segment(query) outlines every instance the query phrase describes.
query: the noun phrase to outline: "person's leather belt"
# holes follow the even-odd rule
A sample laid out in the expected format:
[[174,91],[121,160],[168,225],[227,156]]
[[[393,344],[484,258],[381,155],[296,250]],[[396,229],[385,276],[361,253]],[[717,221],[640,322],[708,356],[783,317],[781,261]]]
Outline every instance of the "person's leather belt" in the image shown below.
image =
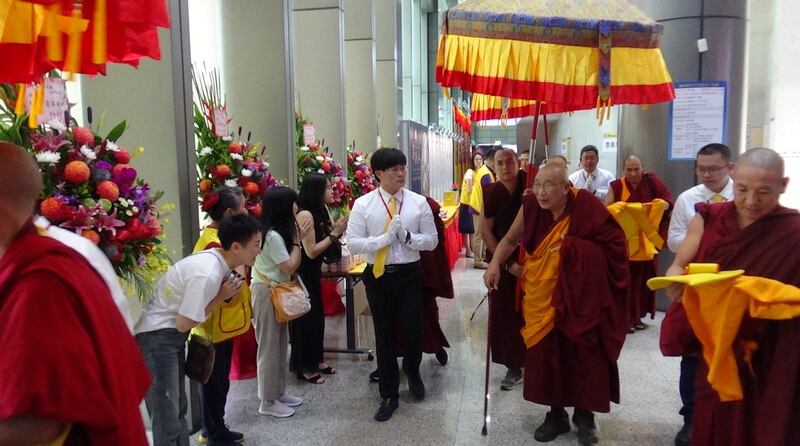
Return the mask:
[[[392,264],[384,266],[384,274],[392,274],[406,272],[414,270],[419,268],[420,262],[418,261],[404,264]],[[372,264],[367,265],[371,269],[375,266]]]

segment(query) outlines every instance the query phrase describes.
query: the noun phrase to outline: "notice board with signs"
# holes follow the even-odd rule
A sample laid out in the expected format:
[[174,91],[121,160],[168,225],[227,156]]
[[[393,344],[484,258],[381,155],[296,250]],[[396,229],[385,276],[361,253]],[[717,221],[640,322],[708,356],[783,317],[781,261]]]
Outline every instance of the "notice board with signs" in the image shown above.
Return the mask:
[[670,111],[668,160],[694,160],[698,150],[706,144],[727,142],[727,83],[723,81],[691,81],[691,82],[675,82],[676,97],[670,105]]

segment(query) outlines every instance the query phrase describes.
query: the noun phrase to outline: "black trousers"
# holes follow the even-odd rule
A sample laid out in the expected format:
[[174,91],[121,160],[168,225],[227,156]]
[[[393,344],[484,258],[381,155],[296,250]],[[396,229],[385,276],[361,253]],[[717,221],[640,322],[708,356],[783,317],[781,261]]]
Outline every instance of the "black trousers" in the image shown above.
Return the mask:
[[229,430],[224,423],[226,401],[230,385],[229,375],[230,371],[233,346],[233,338],[232,339],[215,344],[215,358],[213,370],[207,383],[200,385],[200,392],[202,408],[202,431],[212,445],[218,441],[223,441],[227,439]]
[[376,279],[373,274],[372,265],[368,266],[364,272],[363,279],[372,316],[376,341],[376,349],[379,377],[379,390],[382,398],[393,398],[399,396],[399,375],[396,346],[398,325],[405,349],[403,367],[406,374],[412,377],[419,377],[419,367],[422,356],[422,278],[419,262],[402,265],[387,265],[383,276]]
[[699,356],[684,356],[681,361],[681,365],[679,385],[680,394],[683,404],[683,406],[679,413],[684,416],[684,423],[688,425],[692,425],[694,407],[695,391],[695,377],[699,359]]

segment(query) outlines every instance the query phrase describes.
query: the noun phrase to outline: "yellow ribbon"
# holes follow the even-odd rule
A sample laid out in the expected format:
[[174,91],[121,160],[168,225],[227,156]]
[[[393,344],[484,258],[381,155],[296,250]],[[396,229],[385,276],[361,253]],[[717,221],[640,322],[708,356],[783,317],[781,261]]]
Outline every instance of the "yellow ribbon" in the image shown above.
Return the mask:
[[[379,278],[384,274],[385,268],[385,263],[387,259],[389,250],[391,243],[390,244],[378,250],[373,268],[373,274],[375,278]],[[385,224],[384,231],[387,231],[391,222],[391,216],[396,215],[396,204],[395,197],[391,196],[389,204],[390,217],[387,220]]]

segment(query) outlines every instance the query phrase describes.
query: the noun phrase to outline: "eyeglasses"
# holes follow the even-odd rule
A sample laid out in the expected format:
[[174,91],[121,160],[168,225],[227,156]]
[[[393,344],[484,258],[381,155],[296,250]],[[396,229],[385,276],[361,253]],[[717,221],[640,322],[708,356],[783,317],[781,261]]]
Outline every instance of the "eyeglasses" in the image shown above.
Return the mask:
[[534,182],[532,190],[533,189],[534,193],[537,193],[543,190],[544,192],[548,193],[553,192],[556,188],[558,186],[565,183],[565,181],[560,182],[548,182],[542,183]]
[[710,166],[706,167],[702,166],[697,166],[695,170],[697,174],[706,174],[706,173],[714,175],[720,173],[722,170],[727,168],[729,166],[725,165],[727,166]]

